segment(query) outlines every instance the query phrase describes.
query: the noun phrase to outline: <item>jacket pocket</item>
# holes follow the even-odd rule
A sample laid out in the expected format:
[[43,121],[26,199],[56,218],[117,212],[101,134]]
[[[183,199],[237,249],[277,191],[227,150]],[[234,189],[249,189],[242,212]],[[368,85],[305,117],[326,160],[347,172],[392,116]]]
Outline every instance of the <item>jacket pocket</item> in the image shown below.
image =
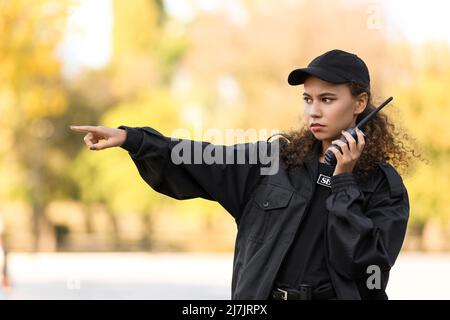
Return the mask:
[[252,212],[250,215],[250,221],[247,222],[250,224],[250,240],[263,242],[267,235],[269,227],[275,223],[277,219],[281,219],[280,214],[285,211],[293,195],[294,191],[273,185],[261,185],[256,191],[254,199],[254,204],[252,208]]

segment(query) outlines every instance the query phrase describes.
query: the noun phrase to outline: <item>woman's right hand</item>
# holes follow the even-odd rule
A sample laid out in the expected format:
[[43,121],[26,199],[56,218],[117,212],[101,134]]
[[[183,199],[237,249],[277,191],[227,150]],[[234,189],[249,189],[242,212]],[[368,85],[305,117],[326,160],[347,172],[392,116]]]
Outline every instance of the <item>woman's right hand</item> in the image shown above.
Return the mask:
[[127,135],[126,130],[106,127],[104,126],[70,126],[70,129],[77,132],[83,132],[87,134],[84,137],[84,141],[90,150],[101,150],[112,147],[116,147],[120,146],[125,142]]

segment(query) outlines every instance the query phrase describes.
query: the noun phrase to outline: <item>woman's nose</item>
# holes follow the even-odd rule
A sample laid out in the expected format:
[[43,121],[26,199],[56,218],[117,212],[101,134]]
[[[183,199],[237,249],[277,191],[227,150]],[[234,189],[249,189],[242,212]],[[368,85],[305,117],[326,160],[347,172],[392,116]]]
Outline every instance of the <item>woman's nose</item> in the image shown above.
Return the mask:
[[312,103],[314,104],[311,104],[310,111],[310,116],[320,116],[321,114],[321,113],[320,109],[316,103]]

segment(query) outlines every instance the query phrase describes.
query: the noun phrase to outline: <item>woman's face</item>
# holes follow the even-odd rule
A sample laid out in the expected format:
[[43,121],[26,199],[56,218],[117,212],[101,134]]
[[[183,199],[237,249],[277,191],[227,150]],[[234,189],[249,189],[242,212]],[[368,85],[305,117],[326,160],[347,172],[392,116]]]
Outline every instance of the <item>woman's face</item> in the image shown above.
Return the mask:
[[[357,117],[365,108],[367,101],[367,94],[363,94],[356,98],[351,95],[350,89],[347,84],[335,84],[327,82],[313,76],[309,76],[304,83],[304,91],[303,95],[304,103],[304,118],[308,126],[316,138],[321,141],[326,140],[331,141],[337,139],[341,136],[341,131],[355,126]],[[310,127],[315,122],[324,126],[319,127]]]

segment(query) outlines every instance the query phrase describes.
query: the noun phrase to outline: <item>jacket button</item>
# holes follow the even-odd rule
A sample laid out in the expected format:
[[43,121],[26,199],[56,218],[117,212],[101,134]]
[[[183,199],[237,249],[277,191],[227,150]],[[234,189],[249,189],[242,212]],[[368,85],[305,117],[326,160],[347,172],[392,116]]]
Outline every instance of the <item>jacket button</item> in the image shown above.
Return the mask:
[[265,203],[264,201],[263,207],[267,208],[269,206],[269,202],[267,200]]

